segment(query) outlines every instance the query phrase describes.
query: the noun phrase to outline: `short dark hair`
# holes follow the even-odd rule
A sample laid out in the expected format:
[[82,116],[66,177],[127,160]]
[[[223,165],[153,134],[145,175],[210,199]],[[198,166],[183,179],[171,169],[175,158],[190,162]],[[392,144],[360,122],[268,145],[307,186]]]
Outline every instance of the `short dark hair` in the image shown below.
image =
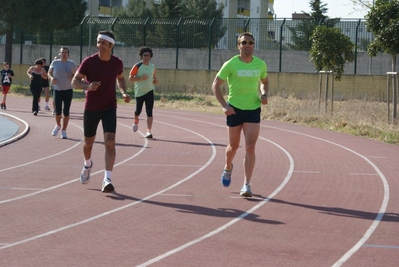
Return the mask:
[[69,48],[65,46],[64,46],[60,48],[59,51],[59,56],[62,52],[62,50],[67,50],[69,56],[70,53]]
[[43,62],[47,62],[45,58],[43,57],[39,59]]
[[151,53],[150,54],[152,59],[153,55],[153,51],[152,48],[151,48],[148,46],[143,46],[139,48],[139,52],[138,53],[140,56],[141,58],[145,52]]
[[240,34],[237,39],[237,43],[239,43],[242,36],[248,36],[252,38],[253,40],[254,41],[255,41],[254,37],[251,32],[244,32]]
[[35,60],[34,64],[37,65],[42,65],[43,64],[42,60],[38,59],[36,60]]

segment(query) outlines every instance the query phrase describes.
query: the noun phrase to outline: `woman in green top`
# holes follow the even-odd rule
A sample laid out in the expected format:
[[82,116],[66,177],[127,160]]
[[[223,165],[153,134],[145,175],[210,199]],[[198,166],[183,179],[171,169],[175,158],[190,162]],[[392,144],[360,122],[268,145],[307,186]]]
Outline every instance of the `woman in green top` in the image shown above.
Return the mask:
[[[239,195],[246,197],[252,197],[250,183],[255,163],[255,147],[260,131],[260,124],[261,104],[267,104],[267,100],[269,86],[266,63],[253,55],[255,43],[253,35],[249,31],[239,35],[238,40],[238,49],[240,53],[224,63],[222,67],[217,74],[212,85],[212,90],[216,98],[223,108],[224,113],[227,117],[228,135],[229,144],[226,148],[224,170],[221,179],[222,184],[226,187],[230,185],[233,166],[232,162],[239,146],[241,131],[244,133],[246,151],[243,164],[244,166],[244,184]],[[225,100],[220,87],[227,80],[229,91],[227,102]],[[259,90],[261,94],[259,97]]]

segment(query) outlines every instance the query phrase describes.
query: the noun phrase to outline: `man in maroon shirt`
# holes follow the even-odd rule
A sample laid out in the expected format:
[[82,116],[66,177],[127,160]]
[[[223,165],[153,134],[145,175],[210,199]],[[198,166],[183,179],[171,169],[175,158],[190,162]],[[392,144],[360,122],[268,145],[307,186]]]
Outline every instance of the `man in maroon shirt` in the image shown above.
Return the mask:
[[101,120],[104,133],[105,157],[105,168],[104,179],[102,185],[102,192],[114,192],[114,187],[111,182],[111,176],[115,160],[115,151],[116,115],[116,96],[115,79],[125,102],[130,102],[130,97],[127,93],[127,88],[125,79],[123,75],[123,63],[121,59],[111,54],[112,49],[115,43],[115,38],[112,32],[108,31],[99,31],[97,39],[97,45],[98,53],[91,55],[83,60],[74,76],[72,83],[74,88],[84,89],[86,93],[83,121],[84,129],[84,140],[83,144],[84,164],[80,179],[82,184],[88,184],[90,177],[90,172],[93,165],[91,158],[92,149],[95,138],[98,125]]

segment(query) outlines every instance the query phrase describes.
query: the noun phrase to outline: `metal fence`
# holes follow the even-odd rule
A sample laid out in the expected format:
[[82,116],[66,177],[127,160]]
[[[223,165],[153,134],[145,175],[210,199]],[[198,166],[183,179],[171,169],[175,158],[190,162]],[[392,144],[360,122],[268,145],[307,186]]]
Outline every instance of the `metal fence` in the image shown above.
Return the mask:
[[[178,69],[179,49],[207,49],[210,62],[211,54],[216,50],[236,50],[237,36],[244,31],[250,31],[256,39],[255,49],[259,50],[274,51],[280,54],[280,72],[282,61],[281,55],[285,51],[292,51],[293,33],[301,23],[305,23],[308,19],[249,19],[240,18],[218,19],[213,18],[207,19],[185,18],[133,18],[111,17],[92,17],[86,16],[78,27],[67,31],[56,31],[52,33],[35,33],[19,29],[15,29],[13,43],[18,49],[13,48],[13,58],[18,60],[20,64],[28,64],[32,62],[32,58],[24,58],[26,46],[33,45],[47,46],[45,57],[52,58],[60,46],[79,47],[79,61],[93,52],[95,48],[97,33],[101,30],[112,30],[116,37],[116,47],[138,47],[146,45],[156,48],[170,48],[175,49],[175,64],[171,66]],[[342,33],[348,36],[355,45],[356,52],[364,52],[373,38],[372,33],[368,32],[366,28],[365,19],[342,19],[333,26],[341,29]]]

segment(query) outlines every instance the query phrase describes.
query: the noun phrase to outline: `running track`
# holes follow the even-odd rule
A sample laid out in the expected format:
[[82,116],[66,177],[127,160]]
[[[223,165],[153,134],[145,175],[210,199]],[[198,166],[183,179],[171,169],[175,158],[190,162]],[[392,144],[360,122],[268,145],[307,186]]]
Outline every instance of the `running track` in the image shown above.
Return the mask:
[[118,109],[117,154],[112,178],[117,192],[110,194],[100,193],[104,164],[104,150],[100,133],[92,151],[94,164],[90,184],[80,185],[79,176],[83,162],[82,147],[82,102],[73,101],[67,141],[50,135],[55,121],[50,111],[43,111],[36,117],[31,114],[31,98],[8,96],[7,111],[1,111],[21,127],[18,134],[26,135],[9,144],[0,147],[0,266],[299,266],[399,266],[399,147],[354,136],[278,122],[262,121],[260,136],[257,145],[257,162],[252,180],[253,199],[244,199],[239,196],[243,178],[242,160],[244,151],[242,146],[236,155],[232,184],[226,189],[219,183],[224,160],[224,150],[227,142],[223,114],[218,115],[162,109],[154,109],[154,141],[143,138],[146,117],[143,112],[138,133],[133,133],[131,129],[134,104],[120,105]]

